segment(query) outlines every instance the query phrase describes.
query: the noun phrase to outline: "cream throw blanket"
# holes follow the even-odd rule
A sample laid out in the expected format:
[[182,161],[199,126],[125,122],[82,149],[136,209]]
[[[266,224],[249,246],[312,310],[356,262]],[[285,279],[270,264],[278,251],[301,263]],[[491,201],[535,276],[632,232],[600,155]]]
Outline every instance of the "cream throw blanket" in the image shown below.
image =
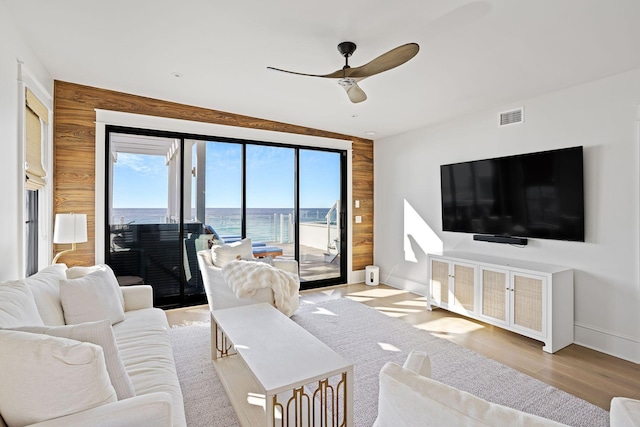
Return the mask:
[[238,298],[249,298],[253,296],[257,290],[264,288],[272,288],[274,295],[275,307],[289,317],[297,310],[299,303],[299,290],[300,284],[297,276],[262,262],[242,260],[234,260],[225,264],[222,268],[222,274],[225,281]]

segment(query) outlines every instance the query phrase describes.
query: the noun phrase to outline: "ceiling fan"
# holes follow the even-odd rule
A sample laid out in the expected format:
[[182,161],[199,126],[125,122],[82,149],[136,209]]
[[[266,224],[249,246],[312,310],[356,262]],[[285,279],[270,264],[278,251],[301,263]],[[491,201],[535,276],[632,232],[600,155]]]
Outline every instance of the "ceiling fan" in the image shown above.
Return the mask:
[[305,76],[338,79],[338,83],[344,88],[351,102],[358,103],[366,100],[367,97],[363,90],[358,86],[358,82],[366,78],[394,68],[408,61],[418,53],[419,49],[419,45],[415,43],[408,43],[395,48],[379,56],[368,63],[359,67],[351,68],[348,63],[349,59],[356,49],[356,44],[352,42],[341,42],[337,47],[340,53],[345,59],[345,64],[342,69],[324,75],[308,74],[284,70],[272,67],[266,67],[271,70],[292,74]]

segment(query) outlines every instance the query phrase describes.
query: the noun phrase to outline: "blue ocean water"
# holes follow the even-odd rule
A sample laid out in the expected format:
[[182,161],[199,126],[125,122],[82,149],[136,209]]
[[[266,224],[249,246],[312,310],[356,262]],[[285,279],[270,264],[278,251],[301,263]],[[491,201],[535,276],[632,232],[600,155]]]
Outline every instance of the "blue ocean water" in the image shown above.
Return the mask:
[[[247,208],[247,235],[256,240],[267,242],[291,242],[293,237],[290,220],[294,219],[294,211],[290,208]],[[113,208],[111,222],[113,224],[153,224],[169,222],[166,216],[168,211],[164,208]],[[211,225],[219,235],[241,235],[241,212],[239,208],[206,208],[206,224]],[[300,222],[313,222],[326,223],[326,215],[329,210],[328,208],[300,208]],[[335,213],[332,220],[335,224]],[[195,209],[192,214],[195,218]]]

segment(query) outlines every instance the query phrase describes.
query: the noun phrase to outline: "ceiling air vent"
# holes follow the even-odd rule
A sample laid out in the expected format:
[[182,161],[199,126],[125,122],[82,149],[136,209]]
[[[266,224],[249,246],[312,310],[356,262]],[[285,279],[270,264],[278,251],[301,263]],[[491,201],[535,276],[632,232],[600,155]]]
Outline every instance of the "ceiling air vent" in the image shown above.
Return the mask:
[[524,120],[524,113],[523,108],[519,108],[514,110],[503,112],[499,114],[499,126],[503,126],[522,123]]

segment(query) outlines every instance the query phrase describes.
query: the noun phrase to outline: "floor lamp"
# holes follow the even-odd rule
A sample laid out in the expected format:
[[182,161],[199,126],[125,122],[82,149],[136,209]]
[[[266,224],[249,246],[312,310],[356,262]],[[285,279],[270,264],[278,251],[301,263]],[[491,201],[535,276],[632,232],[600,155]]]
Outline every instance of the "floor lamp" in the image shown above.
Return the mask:
[[87,219],[86,214],[79,214],[69,213],[67,214],[56,214],[54,229],[53,243],[58,244],[72,244],[71,249],[60,252],[52,259],[52,264],[56,264],[59,257],[66,253],[76,251],[76,243],[87,242]]

